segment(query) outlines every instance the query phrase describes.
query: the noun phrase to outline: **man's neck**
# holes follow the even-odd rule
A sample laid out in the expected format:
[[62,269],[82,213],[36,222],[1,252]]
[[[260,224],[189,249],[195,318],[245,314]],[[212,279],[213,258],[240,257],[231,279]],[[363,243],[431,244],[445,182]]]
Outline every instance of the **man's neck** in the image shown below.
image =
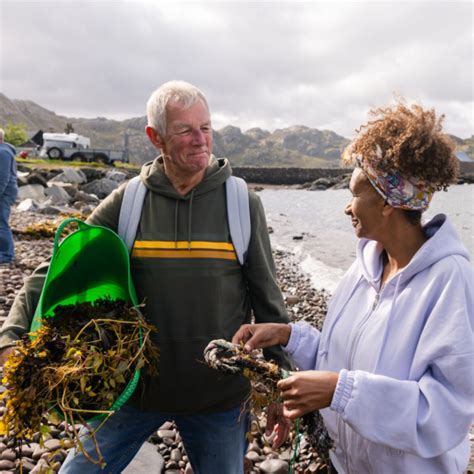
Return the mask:
[[175,172],[172,168],[168,166],[164,162],[164,167],[165,175],[167,176],[175,190],[181,195],[184,196],[190,192],[194,188],[203,180],[205,173],[205,169],[197,173],[190,175],[184,176]]

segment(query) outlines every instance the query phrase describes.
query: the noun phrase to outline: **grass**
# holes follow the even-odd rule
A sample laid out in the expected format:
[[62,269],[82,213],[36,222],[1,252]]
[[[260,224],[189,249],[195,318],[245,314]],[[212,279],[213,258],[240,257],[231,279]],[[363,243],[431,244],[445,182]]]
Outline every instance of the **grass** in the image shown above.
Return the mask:
[[22,165],[31,166],[32,168],[40,166],[42,167],[51,168],[75,167],[80,168],[84,167],[103,168],[111,168],[138,169],[139,167],[133,164],[116,161],[114,165],[106,165],[102,163],[90,162],[85,162],[69,161],[46,159],[31,159],[27,158],[25,159],[17,157],[17,163]]

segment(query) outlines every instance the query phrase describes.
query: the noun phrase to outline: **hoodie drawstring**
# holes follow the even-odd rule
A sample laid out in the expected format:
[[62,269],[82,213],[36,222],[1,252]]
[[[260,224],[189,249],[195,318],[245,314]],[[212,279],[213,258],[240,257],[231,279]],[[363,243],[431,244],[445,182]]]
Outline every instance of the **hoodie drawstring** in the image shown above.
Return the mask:
[[178,220],[179,204],[179,200],[176,200],[175,209],[174,231],[174,235],[175,247],[176,249],[178,246]]
[[195,189],[194,188],[191,192],[189,204],[188,219],[188,251],[191,250],[191,244],[192,224],[192,211],[193,201]]

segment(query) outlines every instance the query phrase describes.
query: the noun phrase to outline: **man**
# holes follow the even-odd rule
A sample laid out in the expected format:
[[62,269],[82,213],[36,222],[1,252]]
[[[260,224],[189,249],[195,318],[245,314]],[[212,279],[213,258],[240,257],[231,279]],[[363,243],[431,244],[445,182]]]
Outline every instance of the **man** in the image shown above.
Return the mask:
[[12,263],[14,259],[14,246],[12,233],[9,224],[9,219],[12,205],[16,199],[17,193],[17,170],[15,157],[16,153],[15,149],[11,144],[4,142],[4,130],[0,128],[0,264],[5,264]]
[[[203,349],[210,340],[218,338],[230,339],[243,322],[249,322],[252,309],[257,322],[288,322],[281,293],[277,285],[264,212],[258,197],[250,192],[251,236],[246,263],[241,267],[234,253],[227,221],[225,181],[232,174],[228,160],[213,158],[211,120],[205,96],[195,87],[182,81],[174,81],[163,85],[153,93],[147,105],[148,124],[146,132],[152,144],[161,151],[161,156],[142,167],[140,178],[148,189],[131,255],[131,270],[139,301],[145,301],[145,316],[159,328],[156,339],[160,352],[157,378],[144,376],[130,403],[115,414],[97,433],[98,444],[107,464],[104,472],[117,473],[124,469],[147,438],[167,419],[176,422],[194,472],[208,474],[242,473],[249,417],[241,414],[242,404],[249,393],[249,383],[240,376],[223,376],[203,364]],[[21,291],[0,334],[0,347],[7,347],[27,329],[36,304],[45,269],[39,268]],[[99,205],[87,221],[116,230],[125,186],[122,186]],[[81,454],[75,457],[71,452],[62,468],[61,473],[96,472]],[[284,366],[287,362],[279,348],[266,353]],[[281,421],[278,442],[285,437],[288,425]],[[85,443],[86,449],[91,450],[89,443]]]

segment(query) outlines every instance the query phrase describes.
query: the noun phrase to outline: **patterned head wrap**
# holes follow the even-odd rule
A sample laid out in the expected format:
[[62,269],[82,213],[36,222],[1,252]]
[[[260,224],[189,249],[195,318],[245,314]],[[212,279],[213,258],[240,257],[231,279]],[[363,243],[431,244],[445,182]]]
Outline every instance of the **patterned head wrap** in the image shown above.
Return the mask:
[[425,181],[412,177],[406,178],[396,171],[387,169],[382,159],[382,151],[377,144],[375,156],[364,159],[361,155],[351,155],[357,165],[364,173],[375,190],[393,207],[408,210],[412,210],[425,211],[428,207],[434,193],[435,187]]

